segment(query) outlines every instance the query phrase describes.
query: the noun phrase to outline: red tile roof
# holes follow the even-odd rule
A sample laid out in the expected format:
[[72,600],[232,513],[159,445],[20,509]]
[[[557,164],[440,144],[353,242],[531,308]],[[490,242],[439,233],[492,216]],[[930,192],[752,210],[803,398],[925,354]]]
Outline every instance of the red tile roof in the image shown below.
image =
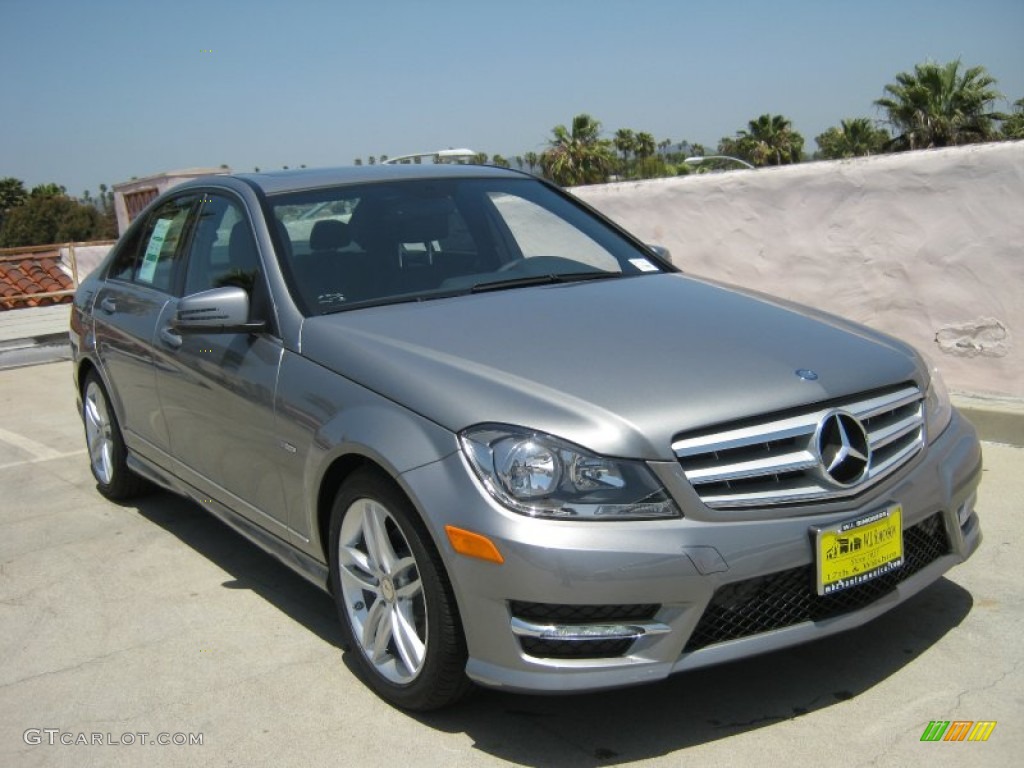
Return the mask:
[[24,307],[68,303],[72,300],[70,295],[62,296],[50,296],[27,299],[14,297],[23,296],[27,294],[39,294],[73,289],[73,280],[61,269],[59,251],[27,253],[21,260],[4,258],[0,263],[0,310],[4,310]]

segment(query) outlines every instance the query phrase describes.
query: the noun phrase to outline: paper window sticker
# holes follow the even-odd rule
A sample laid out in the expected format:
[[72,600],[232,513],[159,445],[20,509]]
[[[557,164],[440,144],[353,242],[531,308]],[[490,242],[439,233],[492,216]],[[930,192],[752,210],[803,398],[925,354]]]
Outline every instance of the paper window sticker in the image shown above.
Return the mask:
[[642,272],[651,272],[658,271],[658,267],[645,258],[634,258],[630,259],[630,263]]
[[159,219],[155,225],[151,234],[137,278],[139,282],[152,283],[154,278],[157,264],[169,229],[172,223],[172,219]]

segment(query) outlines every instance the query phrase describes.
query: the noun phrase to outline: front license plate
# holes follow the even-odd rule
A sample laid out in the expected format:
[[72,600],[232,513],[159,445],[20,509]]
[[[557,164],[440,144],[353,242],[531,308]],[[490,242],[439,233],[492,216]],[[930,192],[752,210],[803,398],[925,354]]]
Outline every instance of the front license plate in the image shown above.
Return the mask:
[[868,516],[816,531],[817,591],[818,595],[827,595],[866,582],[898,568],[903,565],[902,508],[898,504]]

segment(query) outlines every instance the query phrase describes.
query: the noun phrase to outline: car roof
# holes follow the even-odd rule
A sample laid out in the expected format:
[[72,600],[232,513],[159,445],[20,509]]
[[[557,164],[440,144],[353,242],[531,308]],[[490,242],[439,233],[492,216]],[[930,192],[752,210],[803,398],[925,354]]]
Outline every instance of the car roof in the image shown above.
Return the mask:
[[533,178],[530,174],[494,166],[451,164],[382,164],[370,166],[355,166],[328,168],[282,170],[263,173],[244,173],[203,177],[190,182],[188,186],[217,184],[222,185],[228,179],[237,179],[258,188],[268,195],[349,184],[395,180],[506,177]]

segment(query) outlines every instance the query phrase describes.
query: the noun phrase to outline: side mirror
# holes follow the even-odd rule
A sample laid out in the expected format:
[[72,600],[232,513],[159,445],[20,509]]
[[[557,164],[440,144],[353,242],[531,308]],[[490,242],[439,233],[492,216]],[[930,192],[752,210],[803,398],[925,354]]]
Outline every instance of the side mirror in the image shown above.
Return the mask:
[[255,333],[264,330],[265,322],[249,323],[249,298],[245,289],[235,286],[228,286],[204,291],[184,297],[180,300],[175,318],[171,324],[179,334]]
[[670,264],[672,263],[672,258],[669,249],[663,246],[654,244],[648,244],[647,246],[654,254]]

